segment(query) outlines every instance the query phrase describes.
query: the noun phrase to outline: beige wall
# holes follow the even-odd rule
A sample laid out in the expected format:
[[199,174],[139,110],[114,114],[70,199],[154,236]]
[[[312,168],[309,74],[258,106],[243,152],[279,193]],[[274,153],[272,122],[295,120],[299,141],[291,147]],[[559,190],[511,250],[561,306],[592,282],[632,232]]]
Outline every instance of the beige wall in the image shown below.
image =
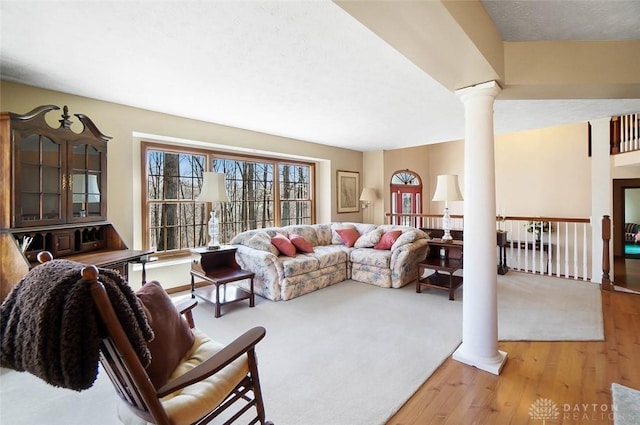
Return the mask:
[[384,218],[384,211],[385,188],[389,185],[385,185],[384,174],[377,170],[383,170],[384,164],[384,151],[379,151],[365,152],[363,155],[363,169],[362,186],[373,188],[376,192],[378,198],[368,206],[368,211],[364,209],[363,216],[363,221],[378,224],[383,224],[386,222]]
[[591,161],[588,155],[588,127],[586,123],[580,123],[535,130],[525,131],[496,137],[496,200],[499,206],[504,208],[506,215],[522,215],[588,218],[591,214]]
[[[138,247],[141,233],[139,215],[141,204],[140,183],[141,169],[139,141],[153,139],[173,143],[195,144],[199,146],[214,146],[221,149],[242,149],[249,152],[259,151],[276,155],[282,153],[317,162],[317,218],[319,222],[340,221],[361,221],[361,212],[350,214],[336,214],[335,190],[337,170],[348,170],[362,173],[362,152],[337,148],[220,125],[207,123],[67,94],[1,81],[0,86],[0,110],[25,114],[39,105],[51,104],[59,106],[68,105],[71,114],[82,113],[90,117],[103,133],[114,138],[108,143],[108,217],[114,224],[122,237],[131,248]],[[47,115],[48,122],[57,126],[60,115],[56,111]],[[78,132],[80,123],[76,122],[75,128]]]
[[[530,215],[589,218],[591,208],[591,164],[588,156],[587,133],[587,123],[581,123],[527,131],[495,136],[496,175],[496,208],[504,208],[506,215]],[[458,174],[460,187],[464,195],[464,141],[453,141],[418,148],[402,149],[385,152],[385,175],[387,183],[386,198],[388,198],[388,182],[392,173],[398,170],[408,168],[420,174],[424,184],[425,212],[438,214],[442,209],[442,203],[429,201],[435,190],[436,177],[440,174]],[[464,202],[452,202],[449,207],[452,214],[464,214]],[[385,206],[388,212],[389,205],[387,200]]]

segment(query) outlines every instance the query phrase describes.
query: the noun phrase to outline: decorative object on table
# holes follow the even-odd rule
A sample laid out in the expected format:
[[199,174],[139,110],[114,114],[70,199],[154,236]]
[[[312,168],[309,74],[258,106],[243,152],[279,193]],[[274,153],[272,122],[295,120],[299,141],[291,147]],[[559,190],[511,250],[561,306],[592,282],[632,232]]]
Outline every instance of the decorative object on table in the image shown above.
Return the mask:
[[445,205],[442,225],[444,232],[442,239],[444,241],[451,241],[453,238],[450,233],[452,226],[452,221],[449,214],[448,205],[448,201],[459,201],[464,200],[460,190],[458,182],[458,175],[438,175],[436,189],[432,201],[444,201]]
[[20,245],[21,252],[24,254],[26,252],[30,245],[33,240],[33,237],[25,235],[22,240],[21,244]]
[[337,213],[345,213],[358,212],[360,208],[358,196],[360,186],[359,183],[359,172],[343,171],[337,170]]
[[369,207],[371,203],[377,199],[377,194],[375,188],[364,188],[360,196],[359,200],[361,203],[362,210],[366,210],[366,215],[367,217],[365,221],[370,222],[371,221]]
[[553,227],[550,221],[529,221],[525,224],[527,232],[535,234],[536,241],[540,241],[543,233],[548,233],[553,231]]
[[219,227],[218,212],[215,203],[230,202],[226,191],[225,182],[225,173],[203,172],[203,183],[200,194],[196,199],[198,201],[212,202],[212,207],[208,224],[208,231],[210,238],[207,248],[212,250],[220,248],[219,237],[220,230]]

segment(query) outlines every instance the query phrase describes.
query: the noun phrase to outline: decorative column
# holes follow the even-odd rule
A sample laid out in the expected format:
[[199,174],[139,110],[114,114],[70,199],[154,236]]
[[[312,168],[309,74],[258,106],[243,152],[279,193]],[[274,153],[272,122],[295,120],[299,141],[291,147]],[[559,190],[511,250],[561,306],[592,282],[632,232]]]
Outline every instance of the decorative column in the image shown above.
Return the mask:
[[495,98],[501,89],[495,81],[491,81],[456,91],[465,108],[465,124],[464,247],[463,321],[462,344],[453,354],[453,359],[492,373],[498,375],[506,361],[507,353],[498,350],[497,299],[496,222],[495,168],[493,114],[493,106]]
[[[591,125],[591,177],[591,203],[592,259],[591,283],[602,283],[602,263],[603,247],[601,218],[606,215],[612,217],[611,205],[613,196],[611,174],[611,156],[609,152],[610,140],[610,117],[606,117],[589,121]],[[614,282],[615,276],[612,269],[609,278]],[[611,251],[609,261],[613,265],[613,253]]]

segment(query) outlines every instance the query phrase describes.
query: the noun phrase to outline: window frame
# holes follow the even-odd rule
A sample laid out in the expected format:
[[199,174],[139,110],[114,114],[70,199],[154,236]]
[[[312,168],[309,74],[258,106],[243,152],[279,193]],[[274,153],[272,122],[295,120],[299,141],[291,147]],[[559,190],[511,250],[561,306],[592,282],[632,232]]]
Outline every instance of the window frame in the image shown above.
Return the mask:
[[[309,167],[309,199],[304,202],[310,202],[310,220],[312,224],[316,222],[316,170],[315,163],[306,161],[274,156],[264,156],[231,152],[187,146],[172,145],[148,141],[141,141],[141,188],[142,240],[143,248],[150,249],[150,223],[149,216],[151,203],[157,205],[158,201],[149,199],[149,170],[148,155],[149,151],[158,151],[170,153],[205,156],[205,166],[203,171],[213,171],[213,159],[272,164],[274,169],[273,186],[273,227],[281,227],[281,203],[291,201],[291,199],[282,200],[280,190],[280,164],[286,164],[296,166]],[[157,256],[162,258],[181,257],[189,253],[191,247],[176,250],[157,252]],[[199,203],[195,199],[190,200],[169,200],[169,203],[183,204],[188,203]],[[206,203],[206,218],[211,210],[211,203]]]

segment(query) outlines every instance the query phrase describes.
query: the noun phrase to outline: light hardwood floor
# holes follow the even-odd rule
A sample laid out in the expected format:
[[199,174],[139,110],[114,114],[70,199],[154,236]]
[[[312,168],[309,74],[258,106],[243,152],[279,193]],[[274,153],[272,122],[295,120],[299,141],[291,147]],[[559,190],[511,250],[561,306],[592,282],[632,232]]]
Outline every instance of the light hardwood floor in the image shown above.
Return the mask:
[[614,258],[614,284],[631,290],[640,291],[640,258],[627,258],[618,256]]
[[427,425],[431,424],[468,425],[544,424],[542,420],[530,417],[530,407],[541,399],[547,399],[556,404],[559,414],[556,420],[547,420],[546,424],[577,424],[600,425],[613,424],[611,383],[615,382],[640,390],[640,295],[617,292],[602,292],[605,341],[557,342],[499,342],[499,349],[508,352],[508,359],[499,377],[448,358],[443,364],[386,425]]

